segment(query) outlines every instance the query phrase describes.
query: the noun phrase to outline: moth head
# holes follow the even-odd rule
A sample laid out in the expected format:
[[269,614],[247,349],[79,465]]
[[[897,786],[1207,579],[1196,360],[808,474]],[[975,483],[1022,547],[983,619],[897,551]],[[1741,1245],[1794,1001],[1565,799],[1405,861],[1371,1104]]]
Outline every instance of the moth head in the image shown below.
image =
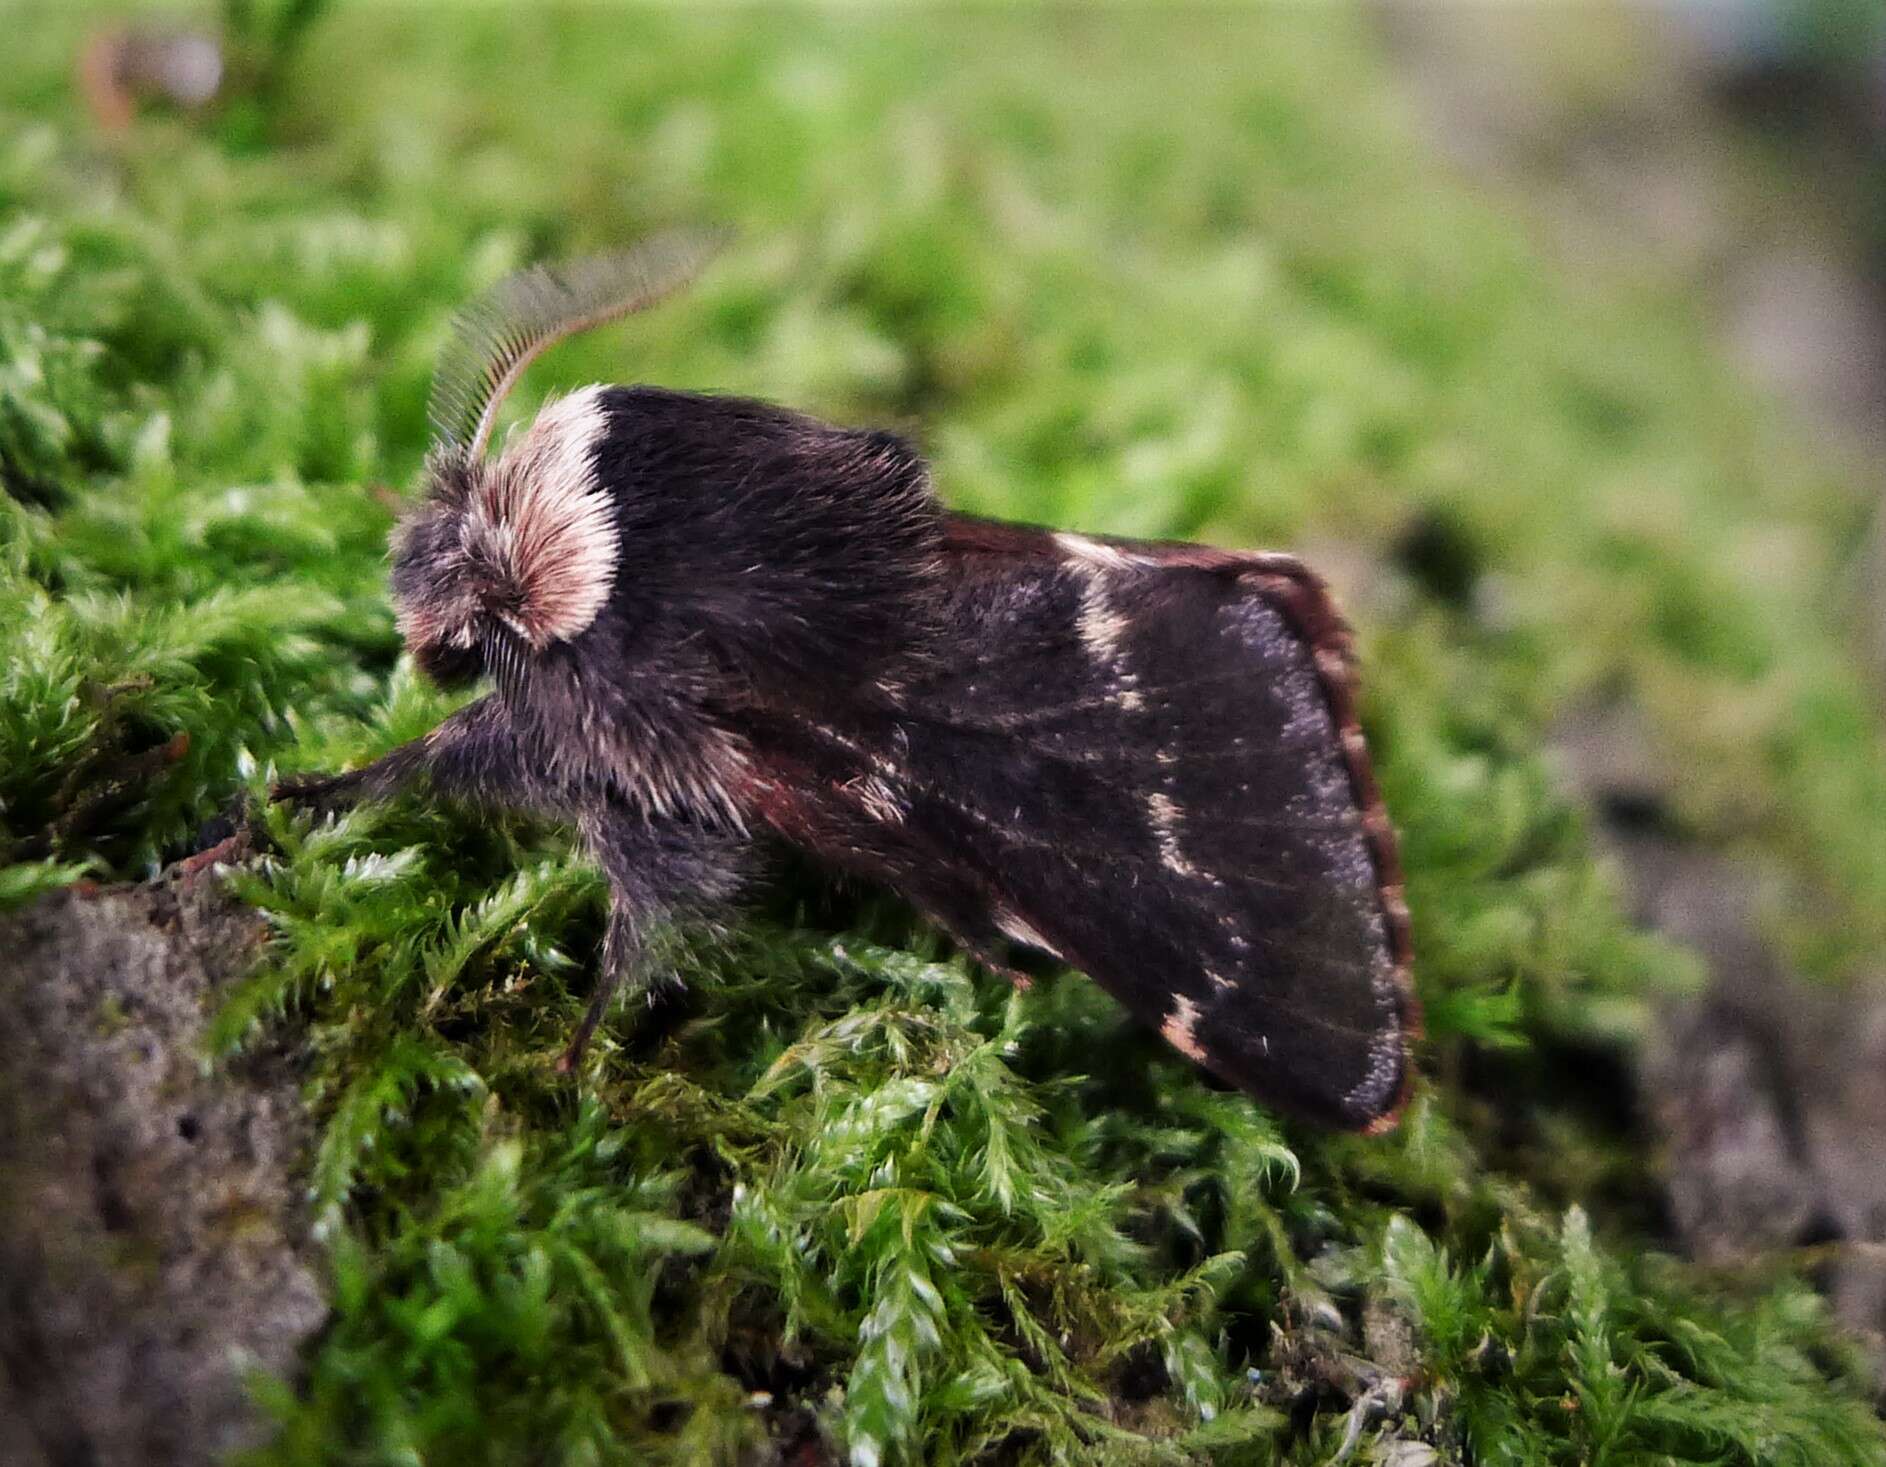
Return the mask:
[[399,629],[423,670],[442,685],[461,685],[490,670],[500,675],[590,627],[610,596],[620,550],[613,499],[598,473],[597,449],[608,429],[601,388],[588,388],[553,401],[494,459],[485,455],[498,409],[529,363],[557,340],[652,304],[690,280],[721,242],[718,235],[678,232],[654,237],[629,251],[582,260],[558,271],[535,266],[507,277],[459,314],[434,380],[430,411],[435,438],[420,502],[403,520],[394,542],[392,586]]
[[595,471],[595,447],[607,428],[598,387],[557,399],[495,461],[472,458],[446,447],[435,451],[428,464],[425,497],[402,525],[394,544],[392,585],[399,628],[415,656],[431,677],[448,685],[468,681],[497,660],[500,646],[529,656],[583,633],[608,601],[620,552],[612,498]]

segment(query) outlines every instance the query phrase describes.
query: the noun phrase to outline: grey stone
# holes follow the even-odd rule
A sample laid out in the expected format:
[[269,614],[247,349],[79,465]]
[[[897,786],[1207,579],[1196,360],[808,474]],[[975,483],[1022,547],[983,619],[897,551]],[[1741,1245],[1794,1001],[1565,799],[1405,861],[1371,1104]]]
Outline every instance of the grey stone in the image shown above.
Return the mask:
[[0,1456],[10,1463],[202,1463],[259,1439],[262,1429],[243,1378],[252,1367],[287,1373],[326,1312],[302,1205],[303,1169],[311,1135],[291,1057],[266,1051],[213,1067],[204,1063],[204,1028],[220,994],[252,965],[265,931],[256,913],[225,894],[214,872],[200,865],[151,886],[67,891],[0,920],[0,1294]]
[[1784,909],[1788,892],[1755,862],[1682,837],[1667,816],[1674,780],[1638,712],[1621,702],[1580,710],[1563,721],[1553,745],[1571,793],[1595,809],[1598,841],[1620,865],[1638,920],[1695,951],[1707,964],[1709,979],[1700,995],[1662,1010],[1639,1062],[1645,1106],[1657,1136],[1671,1220],[1687,1252],[1711,1263],[1731,1263],[1809,1244],[1829,1249],[1824,1281],[1838,1317],[1881,1347],[1886,1341],[1886,981],[1816,985],[1793,970],[1769,938],[1762,915]]

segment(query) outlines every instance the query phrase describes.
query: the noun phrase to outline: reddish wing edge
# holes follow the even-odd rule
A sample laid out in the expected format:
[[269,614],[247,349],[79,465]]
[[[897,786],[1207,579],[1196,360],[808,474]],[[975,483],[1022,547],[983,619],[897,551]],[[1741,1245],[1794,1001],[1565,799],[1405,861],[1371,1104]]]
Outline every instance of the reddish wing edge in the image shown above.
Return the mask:
[[[1160,565],[1234,574],[1269,600],[1310,647],[1315,668],[1338,738],[1375,872],[1377,893],[1400,1003],[1404,1050],[1410,1050],[1423,1033],[1420,1003],[1413,984],[1413,939],[1398,841],[1380,792],[1359,717],[1360,682],[1352,632],[1322,579],[1295,556],[1279,552],[1237,551],[1184,542],[1144,541],[1098,535],[1060,536],[1042,527],[951,514],[945,517],[944,554],[1011,555],[1038,559],[1063,555],[1062,544],[1070,538]],[[1396,1128],[1412,1096],[1415,1071],[1410,1058],[1397,1101],[1359,1130],[1373,1136]]]

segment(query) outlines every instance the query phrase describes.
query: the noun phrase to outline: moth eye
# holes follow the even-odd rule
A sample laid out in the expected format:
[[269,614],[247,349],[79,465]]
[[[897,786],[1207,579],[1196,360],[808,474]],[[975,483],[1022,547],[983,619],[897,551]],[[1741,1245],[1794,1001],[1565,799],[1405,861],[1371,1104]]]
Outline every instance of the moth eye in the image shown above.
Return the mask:
[[484,672],[484,660],[481,649],[475,644],[468,647],[455,646],[443,641],[431,640],[414,645],[412,650],[416,661],[427,678],[442,689],[452,690],[467,686],[479,679]]

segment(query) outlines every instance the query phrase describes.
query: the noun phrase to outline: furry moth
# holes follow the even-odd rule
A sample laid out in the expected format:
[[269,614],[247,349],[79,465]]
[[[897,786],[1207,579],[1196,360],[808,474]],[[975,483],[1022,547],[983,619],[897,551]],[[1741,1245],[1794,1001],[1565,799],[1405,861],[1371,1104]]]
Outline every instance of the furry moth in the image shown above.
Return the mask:
[[1319,580],[1291,556],[1053,532],[946,512],[917,453],[892,433],[842,429],[757,401],[630,386],[589,386],[552,400],[494,456],[487,452],[497,409],[532,359],[559,338],[647,306],[690,280],[716,247],[709,237],[676,232],[618,254],[514,274],[461,314],[435,379],[424,493],[396,532],[391,580],[399,627],[419,667],[445,686],[489,679],[490,690],[422,738],[361,769],[283,791],[316,802],[381,797],[417,780],[441,795],[570,821],[607,877],[612,903],[594,998],[562,1063],[572,1065],[624,982],[642,982],[641,936],[662,914],[735,895],[759,835],[780,836],[834,869],[893,887],[981,961],[1006,972],[1016,944],[1085,971],[1180,1051],[1246,1092],[1322,1124],[1374,1132],[1394,1125],[1408,1093],[1417,1016],[1398,856],[1358,724],[1352,639]]

